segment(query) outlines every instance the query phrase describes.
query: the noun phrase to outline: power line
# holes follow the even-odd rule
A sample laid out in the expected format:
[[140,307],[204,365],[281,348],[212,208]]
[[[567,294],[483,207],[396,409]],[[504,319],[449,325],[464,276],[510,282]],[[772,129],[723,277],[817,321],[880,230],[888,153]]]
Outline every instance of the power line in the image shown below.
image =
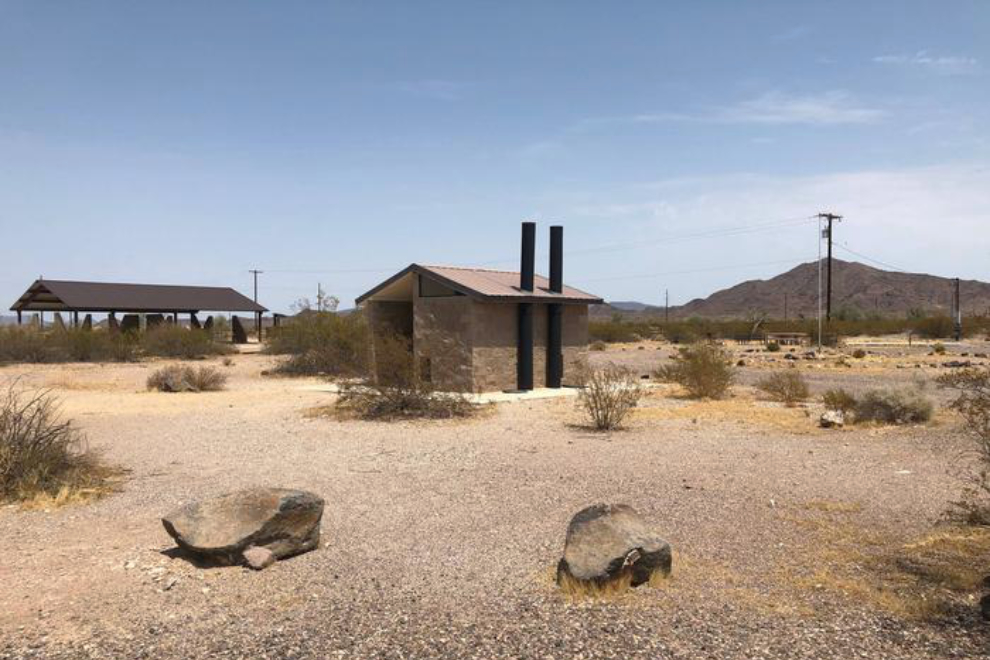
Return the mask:
[[[709,230],[695,233],[678,235],[656,239],[608,245],[565,251],[565,256],[613,252],[650,246],[673,244],[687,241],[736,236],[775,230],[802,225],[815,219],[815,215],[808,217],[797,217]],[[268,274],[302,274],[306,275],[321,274],[369,274],[395,272],[397,267],[382,268],[352,269],[266,269]],[[516,263],[517,257],[494,260],[474,261],[477,266]]]
[[782,260],[778,260],[702,268],[696,269],[674,271],[670,271],[659,273],[619,276],[601,278],[585,279],[579,280],[583,283],[588,282],[600,282],[633,279],[642,279],[674,275],[679,275],[728,270],[769,265],[790,264],[799,264],[814,261],[814,257],[809,257],[805,258],[794,258]]
[[848,244],[838,243],[835,245],[852,254],[882,267],[903,273],[907,273],[910,272],[900,268],[873,258],[849,248]]

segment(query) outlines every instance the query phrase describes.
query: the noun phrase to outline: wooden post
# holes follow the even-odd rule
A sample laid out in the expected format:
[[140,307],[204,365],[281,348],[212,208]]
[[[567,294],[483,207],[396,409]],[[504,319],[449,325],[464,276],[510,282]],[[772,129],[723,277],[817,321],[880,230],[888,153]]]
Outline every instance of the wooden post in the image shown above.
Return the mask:
[[19,326],[22,325],[22,312],[21,310],[17,310],[17,323]]
[[78,315],[78,311],[73,311],[73,328],[77,328],[79,319]]

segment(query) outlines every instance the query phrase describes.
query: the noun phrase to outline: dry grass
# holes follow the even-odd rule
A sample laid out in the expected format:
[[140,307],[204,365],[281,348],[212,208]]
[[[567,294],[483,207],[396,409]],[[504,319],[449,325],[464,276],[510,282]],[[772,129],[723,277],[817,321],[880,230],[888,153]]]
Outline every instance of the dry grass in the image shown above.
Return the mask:
[[901,618],[933,621],[953,616],[961,610],[973,608],[971,599],[987,572],[987,559],[990,555],[990,528],[944,527],[917,539],[899,540],[883,534],[868,526],[849,521],[862,509],[857,503],[814,501],[800,507],[814,513],[814,517],[784,513],[779,518],[800,527],[809,536],[809,543],[796,554],[797,564],[781,571],[781,582],[804,594],[827,592],[847,601],[882,610]]
[[657,390],[651,390],[633,413],[634,418],[641,421],[688,420],[697,423],[704,422],[734,423],[742,425],[782,430],[794,434],[816,434],[824,432],[810,421],[809,413],[806,409],[781,407],[756,400],[751,396],[741,394],[732,399],[723,400],[681,401],[673,401]]
[[85,438],[70,422],[62,419],[57,402],[47,391],[26,391],[15,383],[8,384],[0,395],[0,501],[20,502],[30,507],[48,508],[101,496],[114,490],[122,471],[105,465],[96,454],[89,450]]

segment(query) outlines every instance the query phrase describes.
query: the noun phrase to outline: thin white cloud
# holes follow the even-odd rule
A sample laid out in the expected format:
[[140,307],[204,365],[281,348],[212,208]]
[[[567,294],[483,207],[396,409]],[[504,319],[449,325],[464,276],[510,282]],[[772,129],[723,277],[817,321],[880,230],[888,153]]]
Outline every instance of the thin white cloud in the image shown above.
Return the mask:
[[645,123],[690,122],[734,124],[787,125],[819,125],[866,124],[875,123],[885,118],[887,114],[884,110],[862,104],[846,91],[834,90],[819,94],[803,95],[794,95],[778,91],[769,91],[758,97],[721,107],[711,108],[694,113],[672,113],[668,112],[583,120],[576,126],[576,130],[585,130],[595,126],[613,123]]
[[718,111],[715,116],[718,120],[732,123],[835,125],[840,124],[858,124],[873,123],[883,118],[886,113],[879,109],[868,107],[858,103],[851,95],[842,91],[832,91],[817,95],[795,96],[776,91],[772,91],[752,100],[742,102]]
[[935,56],[924,49],[911,55],[905,54],[890,54],[873,57],[873,62],[881,64],[919,67],[943,75],[957,75],[974,74],[980,71],[980,61],[973,57],[952,55],[948,56]]
[[[979,164],[951,164],[920,168],[852,171],[810,176],[783,177],[743,174],[702,178],[678,178],[627,187],[570,207],[569,214],[596,219],[613,234],[616,226],[634,227],[646,247],[640,252],[630,252],[611,265],[615,274],[622,274],[645,253],[674,265],[736,263],[739,253],[772,258],[773,254],[816,253],[814,228],[800,225],[779,230],[679,244],[675,247],[650,246],[649,241],[721,227],[744,226],[770,221],[809,217],[821,211],[832,211],[846,216],[836,237],[845,244],[874,258],[912,271],[988,279],[985,256],[990,247],[990,235],[985,230],[990,219],[990,167]],[[691,295],[706,294],[703,287]]]

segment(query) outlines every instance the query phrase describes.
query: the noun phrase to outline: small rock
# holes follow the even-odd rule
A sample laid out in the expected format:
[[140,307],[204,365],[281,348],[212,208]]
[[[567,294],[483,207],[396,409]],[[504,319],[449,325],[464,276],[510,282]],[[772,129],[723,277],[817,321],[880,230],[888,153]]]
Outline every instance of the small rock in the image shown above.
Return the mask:
[[263,547],[251,546],[242,555],[247,566],[255,570],[262,570],[273,564],[276,559],[275,555],[269,550]]
[[843,412],[836,410],[826,410],[821,416],[819,421],[821,428],[840,428],[844,426],[845,421]]

